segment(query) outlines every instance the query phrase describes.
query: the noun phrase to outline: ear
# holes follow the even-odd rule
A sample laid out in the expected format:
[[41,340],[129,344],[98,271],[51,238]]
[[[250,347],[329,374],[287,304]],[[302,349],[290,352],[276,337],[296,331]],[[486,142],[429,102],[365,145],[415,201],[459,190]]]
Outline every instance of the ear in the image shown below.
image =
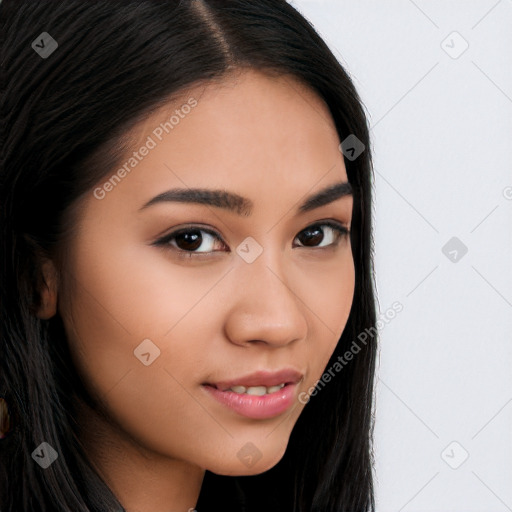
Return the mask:
[[43,283],[39,290],[40,304],[37,308],[36,313],[36,317],[43,319],[49,319],[55,315],[57,311],[57,271],[53,262],[49,260],[45,260],[42,266]]

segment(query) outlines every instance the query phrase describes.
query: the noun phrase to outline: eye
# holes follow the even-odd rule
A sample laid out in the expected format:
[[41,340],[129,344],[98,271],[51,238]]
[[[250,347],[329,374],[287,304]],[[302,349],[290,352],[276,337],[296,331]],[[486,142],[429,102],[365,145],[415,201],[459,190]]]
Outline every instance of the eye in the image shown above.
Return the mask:
[[297,237],[303,245],[305,247],[311,247],[310,243],[314,244],[328,242],[323,245],[312,245],[313,248],[325,248],[338,245],[341,239],[348,237],[349,231],[346,227],[336,222],[329,221],[325,222],[317,223],[303,230]]
[[177,251],[180,256],[191,256],[194,254],[207,254],[212,252],[216,241],[220,242],[225,247],[219,235],[212,231],[203,228],[195,227],[187,227],[171,233],[156,241],[154,245],[161,246],[170,246]]
[[[181,257],[191,257],[195,254],[209,254],[220,251],[214,249],[216,243],[225,249],[227,247],[220,235],[211,230],[194,226],[190,226],[178,230],[166,235],[153,243],[153,245],[163,247],[170,247]],[[338,245],[341,239],[348,237],[350,231],[344,226],[336,222],[328,221],[324,221],[312,225],[299,233],[296,237],[300,243],[298,247],[325,248]],[[230,252],[228,247],[226,252]],[[324,245],[316,245],[320,243]]]

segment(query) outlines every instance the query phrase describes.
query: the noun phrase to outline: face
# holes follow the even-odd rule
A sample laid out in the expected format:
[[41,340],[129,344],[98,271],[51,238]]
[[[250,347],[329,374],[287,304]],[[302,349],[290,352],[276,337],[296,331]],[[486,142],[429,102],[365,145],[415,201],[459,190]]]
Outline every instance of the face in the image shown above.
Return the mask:
[[[349,235],[353,199],[345,184],[347,178],[339,138],[326,105],[312,92],[289,77],[272,78],[255,71],[247,71],[219,83],[190,89],[178,100],[157,111],[133,132],[134,152],[82,199],[76,234],[66,252],[66,268],[61,277],[58,303],[76,366],[92,394],[99,397],[118,432],[145,453],[186,462],[225,476],[261,473],[276,464],[284,454],[291,431],[305,405],[298,398],[319,380],[346,324],[354,293],[354,267]],[[325,189],[332,190],[315,201],[308,200]]]

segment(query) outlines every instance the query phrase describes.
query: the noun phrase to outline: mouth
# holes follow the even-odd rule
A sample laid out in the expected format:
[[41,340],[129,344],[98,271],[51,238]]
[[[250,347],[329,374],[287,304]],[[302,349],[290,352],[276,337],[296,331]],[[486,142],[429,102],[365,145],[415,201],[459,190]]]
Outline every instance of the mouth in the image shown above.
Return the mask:
[[230,390],[241,394],[245,393],[256,396],[261,396],[265,394],[270,394],[278,391],[287,385],[296,384],[303,379],[303,374],[296,370],[290,368],[277,371],[268,371],[264,370],[229,380],[219,381],[212,383],[203,383],[222,391],[226,391]]
[[247,387],[240,385],[235,385],[228,388],[223,389],[213,386],[217,389],[219,389],[224,392],[229,391],[239,394],[245,394],[253,396],[263,396],[268,394],[272,394],[277,392],[290,383],[280,383],[282,384],[267,387],[262,385],[258,386],[253,386]]
[[287,369],[276,372],[261,371],[245,376],[229,380],[212,383],[203,383],[203,388],[209,396],[240,415],[254,419],[266,419],[278,416],[288,410],[294,401],[297,385],[303,378],[303,374],[293,369]]

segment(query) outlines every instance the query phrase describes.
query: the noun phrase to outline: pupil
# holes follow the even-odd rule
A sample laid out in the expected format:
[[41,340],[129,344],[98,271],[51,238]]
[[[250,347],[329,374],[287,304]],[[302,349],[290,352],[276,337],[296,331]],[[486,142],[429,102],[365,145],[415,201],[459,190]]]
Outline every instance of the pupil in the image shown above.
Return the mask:
[[[311,241],[316,245],[320,243],[322,241],[323,237],[323,233],[321,229],[317,228],[313,229],[315,230],[311,229],[308,230],[303,232],[303,234],[308,234],[314,233],[311,235],[307,235],[303,237],[307,241],[311,242]],[[301,240],[302,244],[306,245],[305,241]]]
[[176,242],[180,249],[189,250],[195,250],[201,246],[202,241],[202,237],[199,231],[190,231],[176,235]]

